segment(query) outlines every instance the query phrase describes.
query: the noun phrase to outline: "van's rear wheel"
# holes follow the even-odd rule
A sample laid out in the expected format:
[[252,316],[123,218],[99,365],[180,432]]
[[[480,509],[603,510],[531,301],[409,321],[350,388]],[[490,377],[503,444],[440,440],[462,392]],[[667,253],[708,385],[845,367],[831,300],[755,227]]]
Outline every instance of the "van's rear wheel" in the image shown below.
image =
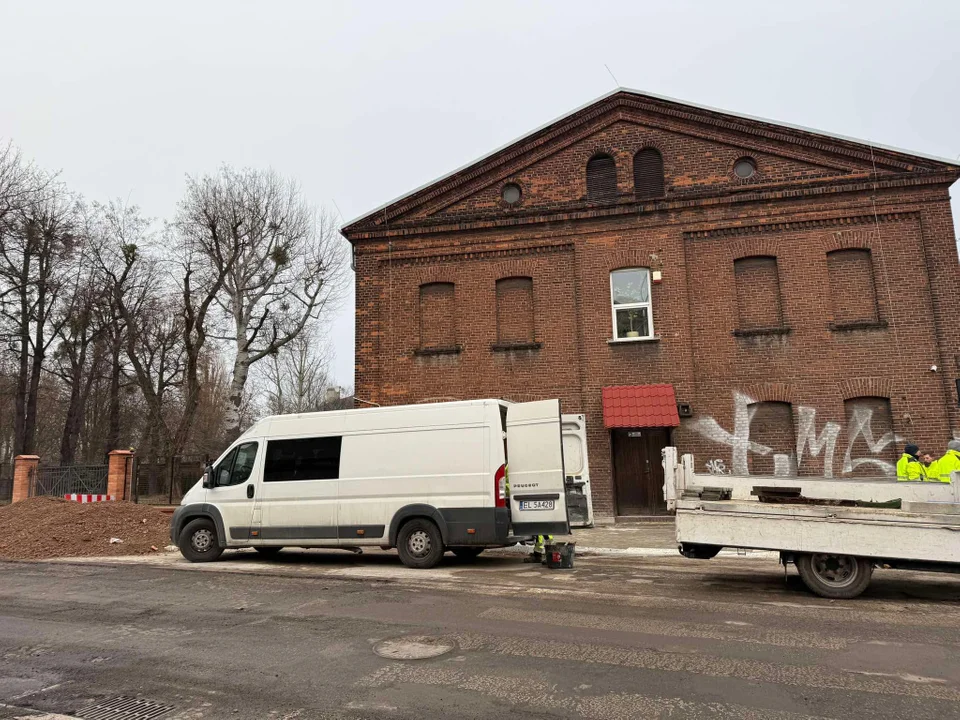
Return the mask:
[[483,552],[484,548],[478,547],[455,547],[450,549],[456,557],[461,560],[472,560],[479,556]]
[[801,578],[809,590],[822,597],[833,599],[852,599],[863,593],[870,583],[873,569],[871,562],[865,559],[846,555],[820,554],[805,554],[797,557],[796,564]]
[[401,561],[407,566],[412,568],[423,569],[434,567],[440,560],[444,552],[442,540],[439,530],[435,524],[429,520],[419,518],[408,521],[400,530],[398,537],[398,551]]
[[191,562],[206,562],[213,561],[219,558],[223,551],[219,544],[215,525],[211,520],[204,518],[197,518],[187,523],[180,533],[178,540],[178,546],[183,556]]

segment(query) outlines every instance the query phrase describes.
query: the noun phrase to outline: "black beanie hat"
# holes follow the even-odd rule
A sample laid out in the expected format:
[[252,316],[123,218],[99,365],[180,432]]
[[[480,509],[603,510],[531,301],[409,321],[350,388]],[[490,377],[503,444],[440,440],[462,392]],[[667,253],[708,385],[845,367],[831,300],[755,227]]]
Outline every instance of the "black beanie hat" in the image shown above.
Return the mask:
[[904,451],[905,453],[910,455],[915,456],[919,453],[919,447],[913,444],[909,444],[905,446]]

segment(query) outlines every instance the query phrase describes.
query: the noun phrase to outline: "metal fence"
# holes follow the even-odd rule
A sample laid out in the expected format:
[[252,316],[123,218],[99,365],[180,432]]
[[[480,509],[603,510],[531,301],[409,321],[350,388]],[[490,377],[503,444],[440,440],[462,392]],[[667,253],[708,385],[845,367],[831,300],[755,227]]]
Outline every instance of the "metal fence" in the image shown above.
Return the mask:
[[5,462],[0,465],[0,504],[7,504],[11,502],[13,489],[13,467],[12,462]]
[[205,457],[199,456],[169,458],[135,458],[131,486],[131,497],[136,503],[166,505],[179,503],[185,492],[201,478],[207,461]]
[[105,494],[107,489],[108,465],[73,465],[69,466],[38,467],[32,477],[30,484],[30,495],[35,496],[45,495],[61,497],[67,494],[78,493]]

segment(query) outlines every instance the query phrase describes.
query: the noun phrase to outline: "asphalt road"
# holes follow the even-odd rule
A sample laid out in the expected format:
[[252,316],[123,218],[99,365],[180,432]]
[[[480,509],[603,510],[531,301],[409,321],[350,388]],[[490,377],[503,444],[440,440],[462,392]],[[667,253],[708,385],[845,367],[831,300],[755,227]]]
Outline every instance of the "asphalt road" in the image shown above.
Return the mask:
[[[553,571],[521,564],[517,556],[482,557],[470,566],[450,560],[434,571],[409,571],[391,554],[355,556],[331,552],[288,552],[272,563],[245,552],[213,565],[188,565],[171,556],[121,564],[0,564],[0,718],[75,716],[100,717],[88,708],[124,695],[171,708],[160,718],[633,718],[908,718],[916,720],[960,717],[960,582],[955,577],[880,571],[868,595],[856,601],[826,601],[807,594],[793,572],[787,582],[774,560],[730,557],[701,562],[675,557],[580,557],[575,571]],[[435,653],[433,659],[405,659]]]

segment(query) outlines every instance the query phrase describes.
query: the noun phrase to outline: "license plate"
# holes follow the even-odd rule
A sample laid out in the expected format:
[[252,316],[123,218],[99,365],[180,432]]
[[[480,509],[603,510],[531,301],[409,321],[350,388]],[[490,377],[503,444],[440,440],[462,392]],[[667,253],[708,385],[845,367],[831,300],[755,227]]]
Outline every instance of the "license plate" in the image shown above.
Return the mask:
[[534,510],[555,510],[555,500],[525,500],[519,502],[521,511]]

